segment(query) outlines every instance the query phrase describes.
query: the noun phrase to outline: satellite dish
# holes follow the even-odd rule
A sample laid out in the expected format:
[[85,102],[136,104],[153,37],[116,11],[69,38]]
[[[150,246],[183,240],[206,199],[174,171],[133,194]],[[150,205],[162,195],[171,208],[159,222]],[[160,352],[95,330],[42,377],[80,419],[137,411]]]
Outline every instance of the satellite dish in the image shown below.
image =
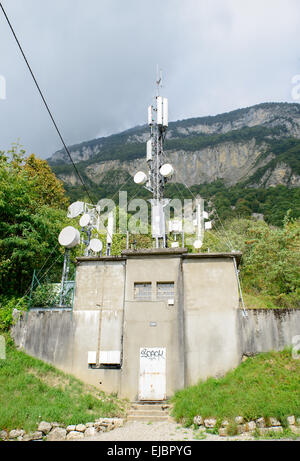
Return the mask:
[[58,239],[60,245],[64,246],[64,247],[69,249],[74,247],[80,243],[80,234],[78,230],[71,226],[66,226],[60,233]]
[[84,202],[78,201],[76,201],[70,205],[68,209],[67,216],[69,218],[74,218],[78,216],[82,213],[84,212]]
[[103,246],[101,240],[100,240],[96,238],[90,240],[89,249],[90,249],[96,253],[100,252],[101,251]]
[[134,177],[134,182],[137,184],[141,185],[145,184],[147,180],[147,176],[144,172],[140,171],[136,173]]
[[161,166],[160,171],[161,175],[168,178],[169,177],[174,173],[174,170],[171,164],[165,164]]
[[200,240],[196,240],[193,245],[195,249],[200,249],[202,245],[202,241]]
[[85,227],[90,223],[91,219],[90,215],[86,213],[85,215],[84,213],[80,219],[79,223],[81,227]]

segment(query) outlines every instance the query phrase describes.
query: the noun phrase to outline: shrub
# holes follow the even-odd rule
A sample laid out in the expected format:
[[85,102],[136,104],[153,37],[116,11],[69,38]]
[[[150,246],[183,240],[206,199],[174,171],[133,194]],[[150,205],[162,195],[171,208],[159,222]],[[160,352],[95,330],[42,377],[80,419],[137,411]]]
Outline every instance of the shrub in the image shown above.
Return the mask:
[[0,331],[8,331],[13,322],[13,310],[16,309],[23,311],[27,309],[27,298],[10,297],[0,296]]

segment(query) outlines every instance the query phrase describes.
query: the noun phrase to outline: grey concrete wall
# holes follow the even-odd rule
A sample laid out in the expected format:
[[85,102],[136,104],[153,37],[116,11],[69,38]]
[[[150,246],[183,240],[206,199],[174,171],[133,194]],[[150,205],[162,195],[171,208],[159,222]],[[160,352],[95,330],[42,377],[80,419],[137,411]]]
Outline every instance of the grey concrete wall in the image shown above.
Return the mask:
[[16,344],[24,348],[26,352],[45,361],[53,364],[64,371],[73,374],[85,382],[92,384],[107,392],[120,392],[120,369],[91,369],[88,365],[88,351],[96,351],[98,360],[100,351],[122,350],[123,319],[125,273],[125,261],[116,259],[88,260],[82,258],[77,266],[75,291],[73,312],[62,310],[32,310],[16,323],[12,331]]
[[26,313],[21,316],[12,329],[11,333],[16,345],[22,348],[30,355],[41,359],[56,366],[58,368],[66,372],[74,375],[83,381],[93,385],[109,393],[114,392],[120,393],[120,369],[90,369],[88,366],[88,351],[97,349],[98,335],[99,312],[87,311],[82,311],[74,312],[63,310],[32,310],[26,314]]
[[300,309],[258,309],[254,310],[247,310],[248,317],[244,318],[240,310],[238,318],[239,330],[239,338],[241,351],[246,355],[251,355],[272,350],[276,351],[281,350],[287,346],[291,346],[293,336],[300,335]]
[[76,285],[74,301],[74,314],[77,321],[74,333],[76,340],[74,344],[74,360],[73,369],[77,376],[100,387],[105,391],[120,392],[120,370],[115,369],[107,370],[89,369],[87,363],[87,351],[96,351],[98,363],[100,351],[120,351],[122,357],[123,322],[124,312],[125,266],[125,261],[120,258],[106,258],[93,260],[92,258],[79,258],[76,274]]
[[28,354],[53,364],[67,372],[72,372],[73,350],[73,342],[75,322],[72,318],[70,310],[35,310],[35,309],[19,317],[11,331],[12,336],[17,346],[24,349]]
[[195,384],[201,379],[203,380],[210,376],[218,376],[237,366],[240,360],[239,340],[238,336],[237,311],[239,307],[239,298],[237,281],[232,258],[199,259],[195,257],[191,258],[184,258],[183,263],[184,293],[185,344],[185,382],[187,386]]
[[92,309],[99,310],[99,308],[122,311],[123,309],[124,290],[125,270],[125,261],[119,260],[106,260],[80,259],[76,271],[76,280],[74,300],[74,311],[79,310],[88,310]]

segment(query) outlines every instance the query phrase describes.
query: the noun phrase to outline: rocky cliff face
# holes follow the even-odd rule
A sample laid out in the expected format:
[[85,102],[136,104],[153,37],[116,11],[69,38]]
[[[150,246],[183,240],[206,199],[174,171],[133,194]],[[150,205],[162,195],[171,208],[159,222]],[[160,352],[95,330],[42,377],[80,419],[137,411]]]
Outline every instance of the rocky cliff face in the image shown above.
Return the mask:
[[[232,142],[224,143],[214,147],[208,147],[200,151],[194,151],[190,152],[182,150],[170,151],[165,152],[166,156],[170,162],[174,167],[175,173],[170,182],[184,183],[190,186],[194,184],[198,184],[212,182],[219,178],[223,178],[227,184],[233,184],[242,180],[248,177],[254,169],[253,165],[262,152],[265,150],[265,146],[257,146],[254,139],[248,142],[236,144]],[[85,172],[88,177],[94,182],[98,184],[105,180],[106,173],[111,170],[118,170],[122,169],[128,172],[132,177],[139,170],[147,172],[146,160],[144,158],[125,162],[118,160],[92,163],[86,167]],[[73,185],[77,183],[78,179],[73,175],[68,177],[59,176],[64,180]],[[258,167],[264,165],[269,159],[269,157],[258,163]]]
[[291,187],[300,187],[300,176],[293,172],[291,167],[285,163],[278,163],[274,169],[270,168],[266,171],[258,183],[253,185],[260,187],[274,187],[280,184],[283,185],[288,185]]
[[[171,181],[190,185],[208,183],[222,178],[228,186],[248,179],[263,167],[267,167],[263,175],[250,185],[267,187],[282,184],[295,187],[300,185],[300,176],[289,163],[278,160],[278,164],[272,149],[283,140],[291,138],[300,139],[300,104],[268,103],[215,116],[189,119],[170,123],[167,135],[165,154],[175,168],[176,173]],[[138,169],[147,171],[145,156],[145,143],[149,137],[148,126],[142,126],[111,136],[90,141],[69,148],[74,162],[78,163],[81,171],[93,182],[98,184],[104,181],[107,173],[112,170],[128,172],[132,177]],[[56,173],[66,184],[75,185],[80,184],[64,151],[58,151],[48,160]],[[117,178],[122,183],[122,174]]]

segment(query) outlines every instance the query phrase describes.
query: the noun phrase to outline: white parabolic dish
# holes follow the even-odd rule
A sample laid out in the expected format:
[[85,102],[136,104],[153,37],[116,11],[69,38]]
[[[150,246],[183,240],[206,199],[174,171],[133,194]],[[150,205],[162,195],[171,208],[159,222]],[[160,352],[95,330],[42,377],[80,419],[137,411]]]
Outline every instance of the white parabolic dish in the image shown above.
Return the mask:
[[78,201],[76,201],[70,205],[68,209],[67,216],[69,218],[74,218],[78,216],[82,213],[84,212],[84,202]]
[[80,243],[80,234],[78,230],[71,226],[66,226],[60,233],[58,239],[60,245],[64,246],[64,247],[69,249],[74,247]]
[[103,246],[101,240],[95,238],[90,240],[89,249],[90,249],[96,253],[101,251]]
[[165,177],[169,177],[173,175],[174,170],[172,166],[172,165],[167,163],[167,164],[162,165],[160,169],[160,173]]
[[84,213],[80,219],[79,223],[81,227],[85,227],[89,224],[91,219],[89,214],[86,213],[85,215]]

